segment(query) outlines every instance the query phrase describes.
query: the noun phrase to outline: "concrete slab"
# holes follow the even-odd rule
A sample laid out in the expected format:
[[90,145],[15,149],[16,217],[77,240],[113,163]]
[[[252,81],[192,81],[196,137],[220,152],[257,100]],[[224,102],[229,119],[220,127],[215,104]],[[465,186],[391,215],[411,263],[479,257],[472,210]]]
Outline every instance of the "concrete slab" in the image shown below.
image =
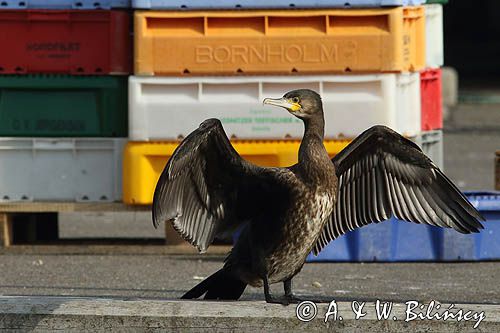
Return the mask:
[[[304,311],[304,305],[297,305],[284,306],[256,301],[230,302],[129,299],[116,299],[61,297],[39,297],[14,296],[0,298],[0,330],[59,331],[69,332],[78,331],[91,331],[95,332],[110,331],[154,332],[158,331],[179,332],[204,332],[208,330],[215,332],[317,332],[325,330],[339,332],[367,331],[372,332],[420,332],[494,332],[500,330],[500,305],[456,304],[449,312],[457,313],[461,308],[464,313],[469,313],[468,320],[449,319],[445,320],[429,319],[421,320],[417,318],[410,321],[418,313],[426,314],[425,310],[409,309],[407,304],[393,303],[388,319],[377,319],[376,304],[367,302],[360,311],[367,314],[356,320],[352,303],[345,302],[318,304],[316,308],[317,315],[307,317],[305,313],[314,313],[314,306],[310,312]],[[435,319],[435,313],[443,314],[450,306],[442,303],[440,310],[431,310]],[[329,309],[331,313],[325,323],[325,315]],[[303,317],[301,322],[297,317],[297,313]],[[306,318],[311,321],[305,322]]]

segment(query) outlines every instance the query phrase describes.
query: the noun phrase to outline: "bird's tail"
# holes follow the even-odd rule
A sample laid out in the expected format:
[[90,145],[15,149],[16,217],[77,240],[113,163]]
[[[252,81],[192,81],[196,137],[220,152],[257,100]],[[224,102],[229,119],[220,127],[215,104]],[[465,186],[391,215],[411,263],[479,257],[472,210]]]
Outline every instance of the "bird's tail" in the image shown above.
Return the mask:
[[181,297],[183,299],[193,299],[201,297],[206,292],[205,299],[233,300],[237,300],[243,293],[247,284],[243,282],[225,269],[224,267],[201,282]]

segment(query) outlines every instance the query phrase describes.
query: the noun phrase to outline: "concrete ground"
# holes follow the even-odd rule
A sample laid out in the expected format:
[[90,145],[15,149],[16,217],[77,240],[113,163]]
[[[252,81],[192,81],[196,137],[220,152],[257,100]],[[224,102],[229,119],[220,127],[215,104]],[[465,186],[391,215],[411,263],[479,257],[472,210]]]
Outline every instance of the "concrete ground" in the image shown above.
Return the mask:
[[[169,299],[176,299],[204,278],[219,269],[222,265],[223,256],[206,255],[168,256],[161,254],[153,254],[149,254],[105,255],[38,255],[8,254],[0,255],[0,295],[39,295],[117,297],[135,297]],[[328,300],[362,300],[369,301],[377,299],[403,302],[410,299],[423,300],[437,300],[441,302],[500,304],[500,284],[497,279],[500,274],[500,262],[483,262],[479,263],[393,263],[389,264],[369,263],[309,263],[293,281],[295,292],[307,298],[320,296]],[[248,287],[242,299],[253,300],[264,300],[262,288]],[[281,284],[275,284],[272,291],[280,295],[283,291]]]
[[444,135],[444,169],[446,174],[463,190],[494,190],[494,163],[495,151],[500,150],[500,104],[460,104],[450,112],[450,118],[445,122]]

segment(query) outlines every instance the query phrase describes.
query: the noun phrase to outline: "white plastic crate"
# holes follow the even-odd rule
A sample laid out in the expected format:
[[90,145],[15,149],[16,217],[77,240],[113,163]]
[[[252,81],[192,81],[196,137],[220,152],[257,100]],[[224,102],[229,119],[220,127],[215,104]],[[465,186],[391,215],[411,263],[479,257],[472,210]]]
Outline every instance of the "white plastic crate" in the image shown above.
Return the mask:
[[423,151],[442,171],[444,167],[443,144],[443,134],[442,130],[435,130],[429,131],[422,132],[418,135],[410,139],[420,146]]
[[444,62],[444,53],[443,30],[443,10],[441,4],[427,4],[425,7],[426,29],[426,66],[429,68],[435,68],[443,66]]
[[420,131],[420,82],[418,73],[399,74],[347,75],[313,76],[280,76],[210,77],[180,78],[131,76],[129,80],[129,137],[134,141],[174,140],[184,137],[196,128],[206,118],[217,118],[221,120],[229,137],[243,139],[274,139],[301,138],[303,134],[303,123],[281,108],[261,104],[265,97],[276,98],[293,89],[308,88],[316,91],[322,95],[326,122],[325,135],[328,139],[345,137],[350,138],[356,136],[369,127],[376,124],[386,125],[407,136],[416,136]]
[[127,139],[89,138],[0,138],[0,201],[4,202],[17,201],[45,201],[49,200],[58,201],[74,201],[91,202],[120,200],[122,191],[122,152]]

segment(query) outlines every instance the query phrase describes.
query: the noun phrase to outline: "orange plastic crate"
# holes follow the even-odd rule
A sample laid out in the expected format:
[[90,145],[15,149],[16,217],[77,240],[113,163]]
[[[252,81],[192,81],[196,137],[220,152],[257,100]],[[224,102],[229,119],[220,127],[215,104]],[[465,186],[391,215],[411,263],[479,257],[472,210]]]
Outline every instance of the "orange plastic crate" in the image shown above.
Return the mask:
[[[179,143],[175,142],[128,142],[124,150],[123,163],[123,201],[127,204],[151,204],[153,197],[155,187],[163,169]],[[255,164],[262,166],[272,166],[285,167],[297,163],[299,145],[300,141],[236,141],[232,143],[239,154],[245,159]],[[350,141],[346,140],[328,140],[324,142],[327,151],[332,158],[335,155],[348,145]]]
[[425,64],[425,15],[423,6],[373,9],[325,10],[196,11],[177,12],[173,11],[135,11],[135,74],[140,75],[227,75],[243,73],[254,74],[319,73],[360,72],[390,72],[415,71],[423,68]]

